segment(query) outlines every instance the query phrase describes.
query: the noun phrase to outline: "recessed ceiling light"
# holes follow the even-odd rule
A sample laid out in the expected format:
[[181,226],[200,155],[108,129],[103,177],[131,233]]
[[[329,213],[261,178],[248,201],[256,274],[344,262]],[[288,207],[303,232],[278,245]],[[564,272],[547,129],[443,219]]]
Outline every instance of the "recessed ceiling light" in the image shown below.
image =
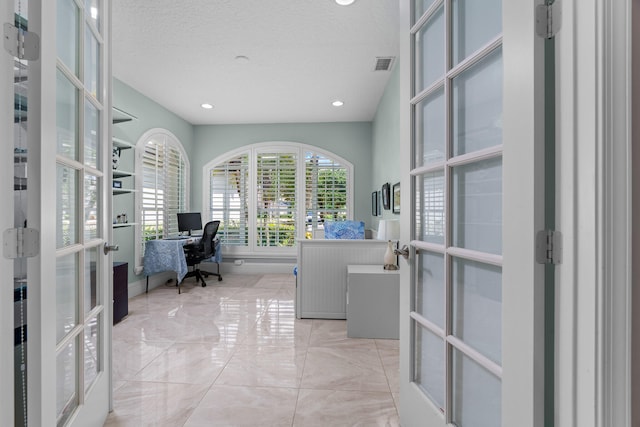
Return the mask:
[[354,3],[355,0],[335,0],[338,5],[346,6],[351,4]]
[[213,105],[208,103],[205,103],[201,104],[201,106],[203,109],[212,109],[213,107]]
[[241,55],[239,55],[235,57],[235,60],[240,63],[247,63],[249,62],[249,58],[247,56]]
[[336,100],[332,102],[332,105],[336,107],[340,107],[344,105],[344,102],[339,100]]

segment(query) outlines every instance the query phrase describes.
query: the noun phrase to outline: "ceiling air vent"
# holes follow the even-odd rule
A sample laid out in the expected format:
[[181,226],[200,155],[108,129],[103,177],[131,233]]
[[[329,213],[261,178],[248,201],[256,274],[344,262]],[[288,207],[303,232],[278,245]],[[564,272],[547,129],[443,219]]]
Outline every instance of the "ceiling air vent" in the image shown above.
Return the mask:
[[395,59],[395,57],[376,57],[375,68],[374,66],[374,71],[389,71],[391,68]]

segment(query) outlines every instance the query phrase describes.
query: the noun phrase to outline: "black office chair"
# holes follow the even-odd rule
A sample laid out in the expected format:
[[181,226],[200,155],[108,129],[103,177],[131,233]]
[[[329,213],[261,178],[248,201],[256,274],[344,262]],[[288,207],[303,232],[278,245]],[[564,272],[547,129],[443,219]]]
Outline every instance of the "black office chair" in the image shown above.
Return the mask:
[[209,259],[215,255],[215,238],[221,221],[210,221],[205,225],[202,238],[196,243],[184,245],[184,249],[187,266],[193,268],[185,275],[185,279],[188,277],[196,277],[196,281],[201,283],[204,288],[206,285],[204,278],[210,275],[218,276],[218,281],[222,281],[219,263],[217,273],[201,270],[199,266],[201,262]]

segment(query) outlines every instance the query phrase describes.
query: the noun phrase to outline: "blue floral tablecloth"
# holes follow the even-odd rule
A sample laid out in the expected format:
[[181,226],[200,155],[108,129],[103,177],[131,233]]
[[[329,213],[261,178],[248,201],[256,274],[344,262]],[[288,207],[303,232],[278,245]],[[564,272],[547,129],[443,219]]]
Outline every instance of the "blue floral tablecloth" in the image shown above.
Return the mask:
[[[167,271],[176,271],[178,282],[182,281],[187,273],[188,269],[183,249],[184,245],[191,242],[187,239],[176,240],[164,239],[159,240],[151,240],[146,242],[145,249],[143,272],[144,276],[148,276]],[[220,263],[222,260],[220,243],[217,239],[215,242],[215,255],[210,259],[205,261]]]

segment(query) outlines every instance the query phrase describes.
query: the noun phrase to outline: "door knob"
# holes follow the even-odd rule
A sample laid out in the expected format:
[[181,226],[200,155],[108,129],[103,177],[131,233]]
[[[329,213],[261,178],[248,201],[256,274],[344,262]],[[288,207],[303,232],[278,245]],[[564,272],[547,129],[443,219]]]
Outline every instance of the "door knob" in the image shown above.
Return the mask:
[[119,250],[119,246],[117,245],[109,245],[106,241],[104,244],[103,250],[105,255],[106,255],[111,251],[117,251]]
[[404,259],[408,259],[409,257],[409,250],[406,244],[401,248],[403,249],[394,249],[394,254],[397,255],[401,255]]

